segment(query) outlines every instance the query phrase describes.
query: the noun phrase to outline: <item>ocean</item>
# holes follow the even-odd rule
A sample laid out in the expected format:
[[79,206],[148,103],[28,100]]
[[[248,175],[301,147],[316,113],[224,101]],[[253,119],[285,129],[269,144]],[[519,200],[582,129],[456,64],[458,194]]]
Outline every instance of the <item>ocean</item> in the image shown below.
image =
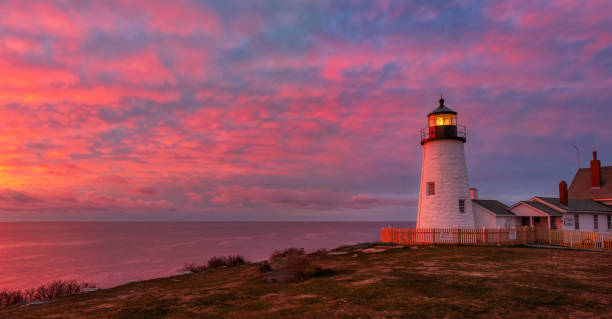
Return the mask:
[[308,251],[324,248],[330,249],[341,245],[380,240],[380,228],[387,226],[409,228],[415,228],[415,222],[54,222],[26,222],[22,223],[2,222],[0,226],[0,290],[33,288],[50,281],[60,279],[73,279],[93,283],[102,288],[108,288],[128,282],[161,277],[177,274],[186,263],[205,263],[210,257],[239,254],[251,261],[267,260],[274,250],[290,247],[304,248]]

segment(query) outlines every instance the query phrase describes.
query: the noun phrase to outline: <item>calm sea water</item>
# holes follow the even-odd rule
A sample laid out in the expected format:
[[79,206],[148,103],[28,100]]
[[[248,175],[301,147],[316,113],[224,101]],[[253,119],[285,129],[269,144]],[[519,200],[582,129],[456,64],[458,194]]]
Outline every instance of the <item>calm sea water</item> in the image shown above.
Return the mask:
[[55,279],[73,279],[91,282],[103,288],[115,286],[127,282],[173,275],[187,262],[205,263],[210,257],[217,255],[241,254],[249,260],[256,261],[267,259],[274,250],[289,247],[302,247],[309,251],[321,248],[334,248],[340,245],[379,240],[381,227],[388,226],[414,228],[414,222],[172,222],[44,223],[0,223],[0,290],[32,288]]

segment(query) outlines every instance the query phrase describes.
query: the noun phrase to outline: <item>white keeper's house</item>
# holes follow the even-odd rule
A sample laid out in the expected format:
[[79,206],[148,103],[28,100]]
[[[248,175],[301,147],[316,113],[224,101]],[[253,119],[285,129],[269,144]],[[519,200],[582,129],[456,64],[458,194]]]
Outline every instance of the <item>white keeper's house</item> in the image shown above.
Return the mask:
[[423,147],[423,153],[417,223],[417,228],[508,228],[526,226],[608,233],[612,233],[612,166],[602,166],[595,151],[589,168],[579,168],[568,190],[567,183],[562,180],[559,185],[559,197],[545,197],[535,196],[530,199],[508,206],[497,200],[484,200],[478,198],[477,188],[469,188],[466,162],[463,144],[467,141],[465,127],[457,124],[457,113],[446,106],[444,99],[440,99],[438,108],[428,114],[428,126],[421,131],[421,143]]

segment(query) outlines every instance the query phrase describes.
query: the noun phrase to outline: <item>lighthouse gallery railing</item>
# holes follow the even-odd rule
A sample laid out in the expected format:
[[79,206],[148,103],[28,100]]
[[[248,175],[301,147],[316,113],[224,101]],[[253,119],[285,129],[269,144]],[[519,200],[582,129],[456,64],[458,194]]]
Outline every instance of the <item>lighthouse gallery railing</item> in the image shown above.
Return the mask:
[[460,138],[464,140],[467,138],[467,128],[463,125],[445,125],[441,126],[437,126],[427,127],[421,129],[421,142],[428,139],[443,138],[455,137]]

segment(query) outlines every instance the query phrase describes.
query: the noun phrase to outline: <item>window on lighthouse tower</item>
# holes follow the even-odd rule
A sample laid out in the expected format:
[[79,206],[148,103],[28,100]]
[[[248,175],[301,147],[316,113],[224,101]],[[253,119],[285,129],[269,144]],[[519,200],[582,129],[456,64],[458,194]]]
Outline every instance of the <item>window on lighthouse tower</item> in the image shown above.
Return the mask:
[[465,213],[465,200],[463,199],[459,199],[459,212],[461,213]]
[[427,196],[435,195],[435,182],[428,182],[427,185]]

